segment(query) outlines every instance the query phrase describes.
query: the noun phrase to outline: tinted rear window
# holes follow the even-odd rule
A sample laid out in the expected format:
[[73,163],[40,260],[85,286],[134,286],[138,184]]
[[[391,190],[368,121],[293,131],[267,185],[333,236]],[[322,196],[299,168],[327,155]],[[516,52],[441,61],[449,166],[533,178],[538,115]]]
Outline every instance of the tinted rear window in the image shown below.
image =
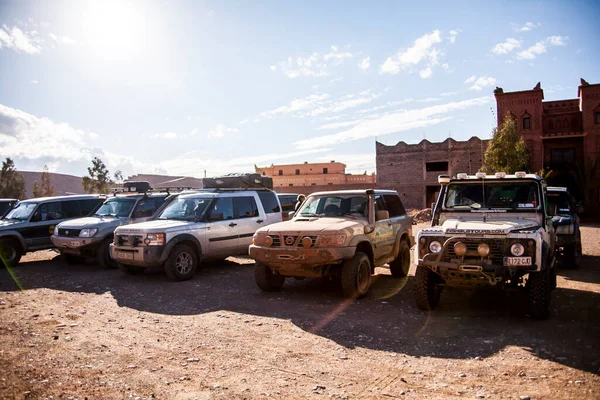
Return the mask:
[[266,213],[278,213],[282,211],[280,207],[279,202],[275,193],[270,191],[257,191],[258,194],[264,209]]

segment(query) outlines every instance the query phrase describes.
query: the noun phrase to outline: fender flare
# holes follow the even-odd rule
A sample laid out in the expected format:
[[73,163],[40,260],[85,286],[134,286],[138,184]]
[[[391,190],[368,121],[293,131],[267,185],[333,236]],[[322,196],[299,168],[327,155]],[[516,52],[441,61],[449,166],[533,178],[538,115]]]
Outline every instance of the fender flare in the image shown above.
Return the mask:
[[20,245],[24,253],[28,252],[27,251],[27,247],[23,238],[19,232],[17,231],[12,230],[8,230],[1,233],[0,234],[0,241],[1,241],[5,239],[15,239]]
[[160,261],[162,264],[166,261],[170,253],[175,246],[180,243],[185,241],[189,241],[193,242],[196,246],[197,253],[198,255],[198,259],[201,260],[202,256],[202,247],[198,239],[194,236],[190,234],[184,233],[186,234],[181,234],[176,236],[169,241],[165,247],[161,254]]

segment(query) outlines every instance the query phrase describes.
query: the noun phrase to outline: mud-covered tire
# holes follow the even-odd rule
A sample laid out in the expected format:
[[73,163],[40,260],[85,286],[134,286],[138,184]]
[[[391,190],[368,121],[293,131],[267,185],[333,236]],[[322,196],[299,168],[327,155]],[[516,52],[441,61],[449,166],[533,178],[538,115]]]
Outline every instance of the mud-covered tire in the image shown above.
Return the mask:
[[408,275],[410,267],[410,247],[406,241],[403,240],[399,242],[399,250],[397,258],[389,264],[391,275],[394,277],[405,277]]
[[580,242],[574,243],[564,247],[563,252],[563,266],[570,269],[574,269],[580,267],[581,255],[581,244]]
[[545,270],[546,271],[534,272],[530,272],[526,285],[528,297],[529,313],[533,319],[547,319],[550,313],[552,284],[551,279],[551,271]]
[[267,266],[263,263],[256,260],[254,270],[254,275],[256,284],[262,291],[271,292],[279,291],[282,287],[285,281],[285,276],[280,275],[276,274]]
[[355,299],[363,298],[367,295],[371,282],[371,264],[368,256],[364,253],[360,252],[356,252],[353,258],[344,261],[342,268],[342,273],[341,280],[343,293],[346,298]]
[[139,275],[143,273],[145,269],[144,267],[130,265],[119,263],[117,263],[118,268],[123,272],[128,275]]
[[112,238],[105,238],[101,243],[97,250],[96,259],[97,263],[102,267],[108,269],[113,269],[118,268],[117,262],[111,257],[110,252],[110,245],[112,242]]
[[86,257],[85,256],[81,256],[70,254],[62,253],[62,255],[65,261],[68,265],[79,265],[85,263],[86,259]]
[[17,241],[12,239],[5,239],[0,241],[0,267],[6,267],[4,266],[12,267],[16,266],[19,262],[23,254],[21,247]]
[[441,297],[442,287],[438,286],[437,284],[440,280],[437,275],[427,267],[421,267],[417,266],[415,277],[415,298],[417,307],[422,310],[428,311],[432,310],[438,306]]
[[191,246],[184,244],[179,244],[172,249],[164,265],[165,272],[168,278],[173,281],[182,281],[191,279],[195,275],[198,265],[198,258],[195,250]]

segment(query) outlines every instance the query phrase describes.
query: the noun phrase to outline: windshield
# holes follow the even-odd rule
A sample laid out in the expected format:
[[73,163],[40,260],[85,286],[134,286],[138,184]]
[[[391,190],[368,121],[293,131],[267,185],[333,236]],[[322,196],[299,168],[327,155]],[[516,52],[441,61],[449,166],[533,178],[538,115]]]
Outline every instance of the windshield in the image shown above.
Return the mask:
[[190,221],[201,219],[205,212],[212,198],[178,198],[168,205],[161,213],[158,217],[158,219],[163,220],[172,219]]
[[448,187],[445,199],[445,209],[461,210],[480,209],[495,209],[528,210],[537,209],[540,205],[540,197],[537,183],[531,182],[490,182],[478,181],[470,183],[452,183]]
[[36,208],[38,203],[23,202],[20,203],[6,215],[5,219],[12,219],[27,220]]
[[120,198],[110,198],[104,202],[104,204],[96,211],[95,216],[100,216],[128,217],[137,199],[124,198]]
[[358,216],[363,216],[366,214],[367,204],[367,195],[348,195],[344,196],[336,195],[329,195],[327,196],[309,196],[296,216],[308,217],[313,216],[328,216],[356,214]]

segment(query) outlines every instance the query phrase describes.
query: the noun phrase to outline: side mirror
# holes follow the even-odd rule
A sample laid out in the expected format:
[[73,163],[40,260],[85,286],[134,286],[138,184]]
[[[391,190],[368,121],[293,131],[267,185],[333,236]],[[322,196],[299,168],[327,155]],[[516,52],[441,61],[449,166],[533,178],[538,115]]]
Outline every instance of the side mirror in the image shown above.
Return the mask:
[[288,217],[286,218],[290,219],[295,215],[295,211],[289,211],[288,213]]
[[389,211],[385,210],[378,210],[376,213],[376,221],[378,221],[384,219],[389,219]]

